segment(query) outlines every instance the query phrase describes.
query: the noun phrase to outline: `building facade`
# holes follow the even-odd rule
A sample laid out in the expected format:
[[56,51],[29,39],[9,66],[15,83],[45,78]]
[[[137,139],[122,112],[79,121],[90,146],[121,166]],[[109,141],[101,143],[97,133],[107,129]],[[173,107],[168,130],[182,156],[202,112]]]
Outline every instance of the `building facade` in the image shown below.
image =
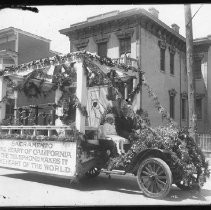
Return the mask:
[[38,36],[22,30],[12,27],[11,27],[0,30],[0,69],[4,69],[4,67],[14,65],[18,65],[29,62],[33,60],[40,59],[46,57],[53,56],[59,53],[50,50],[50,44],[51,40]]
[[[35,60],[48,57],[54,56],[61,53],[50,50],[50,44],[51,40],[41,37],[19,29],[12,27],[11,27],[0,30],[0,71],[9,66],[15,66]],[[1,108],[6,110],[4,114],[0,114],[0,123],[5,117],[14,116],[14,108],[20,107],[24,104],[38,104],[43,101],[46,101],[46,99],[38,98],[40,99],[32,98],[29,99],[22,94],[22,96],[18,98],[16,94],[11,94],[8,104],[1,104]],[[3,90],[4,82],[0,82],[1,84],[0,88],[0,92]],[[1,93],[0,97],[2,100],[2,94],[5,93]],[[52,99],[48,99],[48,101],[52,102]],[[2,80],[2,77],[0,77],[0,80]]]
[[195,107],[196,105],[197,122],[197,126],[199,130],[203,133],[210,133],[211,131],[211,36],[206,36],[208,37],[199,38],[194,40],[194,80],[196,92],[196,99]]
[[[137,60],[141,70],[145,72],[145,78],[162,105],[166,108],[172,118],[182,127],[187,126],[188,120],[187,85],[187,76],[185,64],[185,38],[179,34],[179,27],[173,23],[171,28],[159,20],[159,13],[155,8],[150,8],[149,11],[142,9],[134,9],[122,12],[116,11],[111,12],[88,18],[87,20],[70,26],[69,28],[60,30],[60,33],[69,37],[70,43],[70,52],[80,50],[84,50],[114,59],[121,57],[125,54],[130,57]],[[155,109],[152,99],[148,97],[148,91],[143,87],[140,96],[136,99],[137,109],[141,108],[147,111],[153,127],[160,125],[163,121],[161,114]]]

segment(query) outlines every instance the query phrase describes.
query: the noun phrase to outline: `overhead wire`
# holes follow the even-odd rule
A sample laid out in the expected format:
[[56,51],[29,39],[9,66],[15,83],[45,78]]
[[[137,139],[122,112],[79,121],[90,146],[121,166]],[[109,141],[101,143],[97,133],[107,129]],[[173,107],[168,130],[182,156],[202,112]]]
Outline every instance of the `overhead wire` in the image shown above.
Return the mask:
[[202,3],[201,5],[194,14],[191,19],[186,26],[188,26],[198,12],[201,8],[203,5]]

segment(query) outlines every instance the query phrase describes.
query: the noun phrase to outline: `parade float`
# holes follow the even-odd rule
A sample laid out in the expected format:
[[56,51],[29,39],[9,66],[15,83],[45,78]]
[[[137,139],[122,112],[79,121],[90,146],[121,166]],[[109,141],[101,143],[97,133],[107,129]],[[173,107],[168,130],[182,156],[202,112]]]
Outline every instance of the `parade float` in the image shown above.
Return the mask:
[[[179,130],[147,83],[143,73],[138,65],[133,65],[136,59],[129,59],[129,63],[120,61],[128,58],[112,60],[108,58],[101,58],[97,55],[86,52],[75,52],[67,55],[42,59],[14,67],[8,67],[1,71],[0,82],[0,118],[1,122],[0,129],[0,167],[62,177],[72,180],[88,179],[96,177],[101,173],[125,175],[130,173],[135,175],[141,191],[147,196],[154,198],[164,198],[169,192],[173,183],[182,189],[187,190],[203,186],[209,176],[208,163],[200,149],[195,142],[189,135],[187,130]],[[109,113],[115,115],[115,124],[118,135],[128,139],[124,144],[125,154],[111,156],[108,148],[104,147],[99,136],[99,129],[105,120],[105,116]],[[166,125],[152,129],[146,112],[136,105],[142,88],[146,88],[156,108],[166,121]]]

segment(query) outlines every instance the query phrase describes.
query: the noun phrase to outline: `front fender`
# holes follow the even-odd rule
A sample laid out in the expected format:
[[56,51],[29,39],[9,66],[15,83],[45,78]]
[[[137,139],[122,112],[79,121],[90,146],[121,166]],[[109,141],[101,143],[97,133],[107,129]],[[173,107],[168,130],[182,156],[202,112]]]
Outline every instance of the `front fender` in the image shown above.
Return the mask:
[[167,150],[155,148],[150,148],[143,150],[138,153],[137,154],[133,159],[130,164],[127,170],[127,172],[132,173],[136,175],[138,168],[141,162],[145,159],[149,157],[155,157],[160,158],[166,162],[170,167],[171,163],[171,152]]

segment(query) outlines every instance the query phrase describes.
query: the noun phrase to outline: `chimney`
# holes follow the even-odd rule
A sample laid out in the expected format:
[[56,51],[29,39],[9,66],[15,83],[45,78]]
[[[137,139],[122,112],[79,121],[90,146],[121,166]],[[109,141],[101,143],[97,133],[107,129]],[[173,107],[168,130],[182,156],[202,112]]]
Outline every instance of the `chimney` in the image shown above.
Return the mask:
[[171,26],[174,31],[178,33],[179,33],[179,31],[180,27],[176,24],[172,24]]
[[159,11],[157,10],[153,7],[149,8],[148,10],[152,15],[158,19],[159,17]]

